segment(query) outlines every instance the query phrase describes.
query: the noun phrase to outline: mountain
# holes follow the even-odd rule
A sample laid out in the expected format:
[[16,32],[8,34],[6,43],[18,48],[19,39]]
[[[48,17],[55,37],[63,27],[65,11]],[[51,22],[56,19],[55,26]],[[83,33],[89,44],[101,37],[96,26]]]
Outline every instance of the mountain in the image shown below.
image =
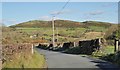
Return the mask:
[[[105,27],[106,28],[111,26],[113,24],[105,22],[91,21],[79,22],[67,20],[55,20],[55,27],[81,27],[88,28],[90,26],[94,26]],[[11,27],[35,27],[33,28],[42,27],[52,27],[52,21],[45,21],[37,20],[33,20],[31,21],[25,22],[14,25],[10,26]]]

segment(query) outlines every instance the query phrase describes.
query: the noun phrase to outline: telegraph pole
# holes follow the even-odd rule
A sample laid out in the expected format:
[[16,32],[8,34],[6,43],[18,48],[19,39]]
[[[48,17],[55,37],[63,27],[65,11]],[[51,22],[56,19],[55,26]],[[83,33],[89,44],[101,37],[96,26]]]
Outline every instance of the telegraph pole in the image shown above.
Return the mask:
[[53,34],[53,47],[55,47],[55,42],[54,31],[54,18],[55,16],[52,17],[52,22]]
[[57,43],[58,41],[58,27],[57,29]]
[[54,32],[54,17],[58,15],[63,11],[61,10],[64,10],[67,5],[68,4],[70,0],[68,0],[62,8],[57,14],[53,14],[52,21],[53,34],[53,47],[55,47],[55,43]]

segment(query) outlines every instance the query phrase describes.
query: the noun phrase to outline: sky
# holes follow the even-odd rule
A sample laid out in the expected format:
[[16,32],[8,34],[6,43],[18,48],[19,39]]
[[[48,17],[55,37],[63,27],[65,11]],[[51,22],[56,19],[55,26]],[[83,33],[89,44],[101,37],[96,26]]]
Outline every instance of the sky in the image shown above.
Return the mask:
[[[51,20],[52,16],[51,14],[55,14],[58,13],[65,4],[67,2],[4,2],[0,3],[0,8],[2,8],[2,11],[0,13],[2,12],[2,17],[0,17],[0,18],[3,22],[4,24],[8,26],[24,22],[32,20]],[[65,9],[63,9],[59,15],[54,18],[57,19],[69,20],[81,22],[86,21],[99,21],[106,22],[117,23],[118,21],[118,3],[116,2],[70,2],[66,5]]]
[[[1,0],[1,2],[65,2],[67,0]],[[119,0],[69,0],[72,2],[119,2]]]

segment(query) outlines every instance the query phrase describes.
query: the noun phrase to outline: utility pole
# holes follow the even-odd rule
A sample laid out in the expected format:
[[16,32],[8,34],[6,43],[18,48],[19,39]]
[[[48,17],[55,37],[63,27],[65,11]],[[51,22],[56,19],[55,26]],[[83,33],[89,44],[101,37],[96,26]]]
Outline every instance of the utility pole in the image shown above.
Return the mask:
[[58,41],[58,27],[57,29],[57,43]]
[[54,18],[55,16],[52,17],[52,22],[53,34],[53,47],[55,47],[55,42],[54,31]]

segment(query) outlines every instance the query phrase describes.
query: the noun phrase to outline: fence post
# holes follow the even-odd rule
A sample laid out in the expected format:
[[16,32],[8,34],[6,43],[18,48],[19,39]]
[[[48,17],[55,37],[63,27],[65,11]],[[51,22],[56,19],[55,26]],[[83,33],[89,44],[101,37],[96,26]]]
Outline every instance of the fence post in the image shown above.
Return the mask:
[[76,43],[74,41],[74,47],[76,47]]
[[120,51],[120,41],[118,39],[118,51]]
[[32,55],[34,53],[33,46],[34,48],[34,44],[32,44],[31,51]]
[[118,42],[119,42],[116,38],[115,40],[115,45],[114,43],[115,47],[114,52],[120,51],[119,50]]
[[114,41],[114,52],[116,52],[116,38]]

